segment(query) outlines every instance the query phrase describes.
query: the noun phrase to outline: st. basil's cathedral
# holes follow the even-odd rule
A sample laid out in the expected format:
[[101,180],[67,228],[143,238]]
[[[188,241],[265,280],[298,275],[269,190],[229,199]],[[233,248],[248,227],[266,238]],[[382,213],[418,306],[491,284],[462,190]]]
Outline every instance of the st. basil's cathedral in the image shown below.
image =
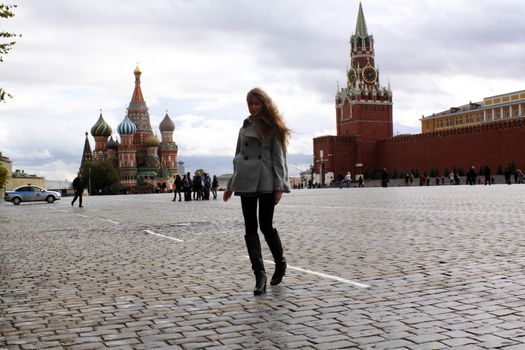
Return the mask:
[[152,132],[149,113],[142,93],[140,77],[142,73],[138,66],[134,69],[135,85],[132,97],[128,107],[126,116],[118,126],[117,130],[120,136],[120,141],[115,141],[112,137],[112,128],[106,123],[101,112],[99,118],[91,129],[91,134],[95,140],[95,149],[91,152],[87,131],[81,166],[81,170],[85,161],[98,160],[109,160],[119,169],[122,192],[136,193],[138,184],[148,183],[156,187],[164,184],[169,185],[173,176],[178,173],[178,167],[177,158],[178,146],[173,140],[175,125],[167,113],[159,126],[161,140]]

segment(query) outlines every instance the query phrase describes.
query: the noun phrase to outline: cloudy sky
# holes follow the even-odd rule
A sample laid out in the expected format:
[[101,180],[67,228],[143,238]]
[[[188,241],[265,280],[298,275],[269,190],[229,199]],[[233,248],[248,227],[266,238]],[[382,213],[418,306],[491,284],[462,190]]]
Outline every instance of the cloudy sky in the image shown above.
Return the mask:
[[[203,167],[216,174],[230,172],[238,128],[246,116],[245,95],[254,86],[262,87],[272,96],[294,133],[289,147],[291,172],[306,168],[311,159],[313,137],[335,133],[334,100],[337,81],[344,85],[346,67],[349,61],[349,37],[354,32],[359,0],[269,0],[257,2],[241,0],[48,0],[16,0],[15,18],[2,20],[2,30],[23,34],[0,66],[0,84],[15,97],[0,105],[0,151],[11,159],[14,167],[55,180],[72,179],[79,165],[86,133],[97,120],[100,109],[117,136],[116,127],[124,117],[134,86],[133,70],[138,62],[142,72],[142,89],[155,131],[167,110],[176,125],[174,137],[179,146],[179,157],[190,171]],[[394,133],[420,133],[420,117],[488,96],[525,89],[525,3],[521,0],[362,0],[368,31],[374,35],[376,55],[382,85],[392,84],[394,103]]]

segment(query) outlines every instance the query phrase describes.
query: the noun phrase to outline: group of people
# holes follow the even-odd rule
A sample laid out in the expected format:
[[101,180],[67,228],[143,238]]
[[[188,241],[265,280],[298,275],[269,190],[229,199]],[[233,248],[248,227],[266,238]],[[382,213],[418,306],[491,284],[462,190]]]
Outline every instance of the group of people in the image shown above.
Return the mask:
[[178,201],[182,201],[182,194],[184,194],[184,201],[199,200],[209,200],[211,192],[213,199],[217,199],[218,180],[215,174],[211,179],[208,173],[202,173],[198,170],[192,178],[190,172],[185,175],[181,176],[177,174],[174,179],[173,187],[174,189],[174,197],[171,201],[177,201],[178,196]]

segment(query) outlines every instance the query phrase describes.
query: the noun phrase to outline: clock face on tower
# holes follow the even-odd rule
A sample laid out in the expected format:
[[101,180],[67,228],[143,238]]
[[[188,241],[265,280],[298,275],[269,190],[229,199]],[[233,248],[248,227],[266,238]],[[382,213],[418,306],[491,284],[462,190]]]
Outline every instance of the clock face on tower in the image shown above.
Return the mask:
[[353,85],[355,82],[357,78],[357,73],[355,69],[351,67],[347,74],[348,77],[348,81],[349,85]]
[[369,84],[372,84],[376,82],[377,78],[377,71],[371,66],[367,66],[363,69],[362,73],[362,77],[365,82]]

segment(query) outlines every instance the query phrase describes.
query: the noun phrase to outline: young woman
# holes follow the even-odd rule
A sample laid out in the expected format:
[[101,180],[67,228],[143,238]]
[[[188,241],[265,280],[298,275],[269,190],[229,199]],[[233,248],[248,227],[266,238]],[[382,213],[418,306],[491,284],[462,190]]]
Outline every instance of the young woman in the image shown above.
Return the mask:
[[[283,192],[290,192],[286,159],[286,148],[290,136],[290,132],[273,102],[266,92],[258,88],[253,88],[247,95],[247,103],[250,116],[245,120],[239,132],[234,163],[234,172],[223,195],[223,200],[228,202],[233,192],[240,196],[245,225],[245,241],[256,280],[256,284],[253,291],[254,295],[265,294],[267,280],[261,250],[261,246],[258,234],[258,223],[273,256],[275,263],[275,271],[269,284],[274,285],[280,284],[287,267],[279,234],[273,226],[274,207],[279,203]],[[257,217],[257,208],[259,204],[259,217]]]

